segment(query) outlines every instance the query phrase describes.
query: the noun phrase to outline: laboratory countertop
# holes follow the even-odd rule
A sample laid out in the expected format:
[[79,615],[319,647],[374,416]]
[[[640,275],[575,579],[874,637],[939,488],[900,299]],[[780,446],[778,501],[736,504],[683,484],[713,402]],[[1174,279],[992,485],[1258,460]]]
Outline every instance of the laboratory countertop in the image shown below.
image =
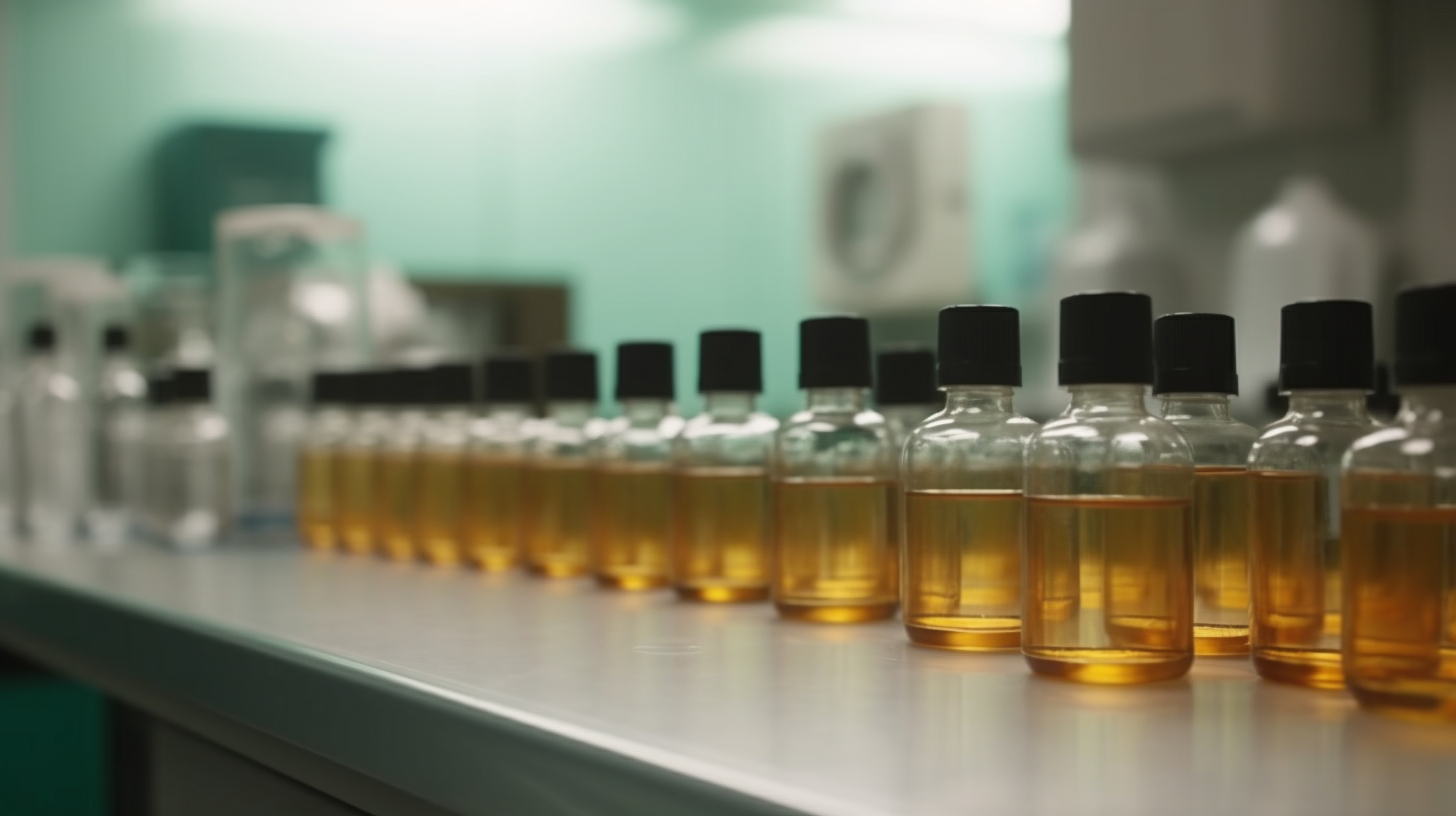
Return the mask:
[[632,595],[600,590],[588,581],[556,581],[293,551],[228,550],[188,556],[139,549],[111,554],[10,552],[0,556],[0,642],[103,687],[168,700],[245,725],[451,812],[585,813],[1068,814],[1083,813],[1456,814],[1456,727],[1400,722],[1361,712],[1345,694],[1302,690],[1259,681],[1243,659],[1199,659],[1188,679],[1142,687],[1087,687],[1031,676],[1017,654],[963,654],[912,647],[897,623],[833,626],[779,621],[769,605],[715,606],[684,604],[666,592]]

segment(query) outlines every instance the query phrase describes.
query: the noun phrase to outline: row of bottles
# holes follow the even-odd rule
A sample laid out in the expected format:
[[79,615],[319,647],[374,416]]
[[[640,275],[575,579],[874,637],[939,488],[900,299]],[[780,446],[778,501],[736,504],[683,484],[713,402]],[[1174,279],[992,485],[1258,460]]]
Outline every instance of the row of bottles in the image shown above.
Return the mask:
[[[1150,299],[1137,293],[1084,294],[1062,300],[1059,380],[1071,397],[1065,412],[1042,427],[1015,412],[1012,393],[1022,383],[1018,313],[1004,306],[954,306],[940,313],[938,378],[946,407],[928,418],[933,357],[909,349],[881,354],[877,412],[868,406],[873,377],[868,322],[850,316],[811,318],[800,325],[802,410],[780,424],[754,409],[761,378],[759,335],[750,331],[705,331],[699,349],[704,413],[685,421],[673,411],[673,350],[667,343],[623,343],[617,349],[617,419],[599,419],[596,355],[575,349],[553,352],[544,359],[545,418],[531,417],[532,364],[519,356],[491,358],[484,369],[486,416],[470,419],[468,367],[319,375],[316,423],[304,456],[300,519],[310,545],[501,570],[518,563],[546,577],[594,575],[603,586],[636,590],[672,585],[685,600],[771,600],[782,617],[824,623],[890,618],[899,607],[910,639],[925,645],[968,650],[1021,648],[1033,671],[1079,681],[1122,683],[1177,678],[1200,656],[1251,654],[1261,676],[1313,687],[1363,686],[1354,667],[1368,665],[1371,677],[1415,672],[1427,697],[1452,701],[1452,604],[1456,583],[1442,565],[1452,557],[1456,449],[1443,423],[1456,367],[1456,334],[1439,317],[1456,313],[1456,285],[1402,293],[1397,381],[1408,393],[1398,428],[1379,428],[1364,409],[1373,381],[1373,316],[1368,302],[1308,300],[1283,307],[1279,360],[1290,413],[1260,432],[1231,418],[1228,400],[1238,393],[1233,319],[1212,313],[1153,316]],[[1341,548],[1341,459],[1348,452],[1344,525],[1362,544]],[[1145,405],[1150,385],[1160,409]]]

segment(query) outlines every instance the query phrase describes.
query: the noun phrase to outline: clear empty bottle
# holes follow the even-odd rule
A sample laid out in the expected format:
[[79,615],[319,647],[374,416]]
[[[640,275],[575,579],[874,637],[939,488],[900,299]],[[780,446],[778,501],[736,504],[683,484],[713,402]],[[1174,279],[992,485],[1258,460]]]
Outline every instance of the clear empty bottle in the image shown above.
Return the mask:
[[466,555],[467,476],[474,394],[474,372],[468,364],[453,363],[435,366],[426,372],[423,385],[428,390],[423,399],[431,406],[419,432],[414,488],[414,549],[418,556],[436,565],[447,566],[463,563]]
[[526,356],[511,354],[497,354],[486,358],[483,368],[483,394],[487,414],[473,424],[467,476],[468,489],[466,542],[468,561],[483,570],[493,572],[510,569],[520,561],[524,544],[526,455],[534,426],[532,415],[534,388],[532,363]]
[[1195,467],[1193,511],[1194,599],[1194,642],[1197,655],[1240,655],[1248,653],[1250,606],[1247,460],[1259,431],[1230,417],[1230,399],[1238,393],[1234,320],[1229,315],[1184,313],[1162,316],[1154,324],[1155,372],[1154,394],[1161,400],[1160,416],[1177,427],[1192,448]]
[[774,564],[772,594],[778,613],[785,618],[830,623],[854,623],[893,616],[898,599],[896,538],[891,527],[895,464],[884,416],[868,408],[867,399],[872,380],[868,321],[855,316],[833,316],[808,319],[800,324],[800,386],[805,392],[806,407],[786,421],[775,437],[772,469]]
[[1023,511],[1023,446],[1038,425],[1013,411],[1013,389],[1021,385],[1019,315],[1010,307],[966,305],[943,308],[939,317],[939,380],[947,407],[914,427],[904,447],[901,462],[904,514],[902,617],[910,640],[923,645],[966,650],[1013,649],[1020,645]]
[[539,425],[540,432],[531,439],[526,477],[526,557],[528,570],[545,577],[571,577],[589,574],[593,520],[592,462],[599,423],[595,420],[599,395],[596,354],[586,351],[560,350],[547,353],[544,363],[544,395],[547,403],[545,420]]
[[393,372],[371,370],[352,373],[347,391],[351,420],[336,453],[337,469],[334,525],[340,544],[345,551],[359,556],[381,552],[381,506],[380,473],[381,449],[390,436],[392,415],[387,396]]
[[1358,300],[1303,301],[1283,307],[1281,314],[1280,390],[1289,396],[1288,415],[1264,428],[1249,456],[1249,486],[1252,611],[1251,648],[1256,671],[1266,679],[1319,688],[1343,687],[1340,651],[1341,622],[1339,472],[1341,458],[1352,442],[1377,427],[1367,412],[1366,395],[1373,386],[1373,321],[1371,305]]
[[1362,706],[1404,718],[1456,720],[1456,283],[1406,289],[1396,298],[1396,359],[1393,377],[1404,401],[1394,427],[1378,430],[1357,440],[1346,454],[1343,467],[1343,665],[1346,682]]
[[1151,300],[1138,292],[1073,295],[1061,301],[1059,382],[1071,392],[1070,406],[1031,437],[1025,455],[1026,516],[1022,651],[1034,672],[1087,683],[1132,683],[1171,679],[1185,674],[1193,661],[1191,515],[1194,473],[1191,450],[1175,426],[1146,412],[1145,397],[1153,378]]
[[351,372],[317,372],[312,376],[311,389],[313,406],[308,427],[300,445],[297,487],[296,514],[301,538],[307,547],[318,550],[332,550],[339,545],[337,497],[341,472],[339,454],[352,429],[352,418],[349,411],[347,396]]
[[212,376],[208,369],[176,369],[158,383],[148,423],[146,465],[147,492],[151,497],[152,532],[164,545],[181,550],[207,549],[222,541],[231,524],[231,504],[228,429],[224,417],[212,406]]
[[421,436],[428,419],[429,395],[427,382],[429,374],[426,369],[398,369],[383,373],[382,395],[388,414],[388,424],[378,443],[375,461],[376,495],[376,545],[379,552],[391,561],[410,561],[420,555],[415,548],[416,539],[418,458]]
[[23,511],[24,525],[31,540],[41,547],[69,544],[76,539],[86,504],[86,461],[89,439],[86,433],[79,385],[76,379],[62,369],[56,355],[57,333],[48,323],[34,326],[28,336],[28,355],[19,388],[20,432],[24,492]]
[[593,560],[597,582],[613,589],[639,590],[663,587],[669,583],[669,548],[673,530],[672,456],[674,439],[683,426],[672,405],[675,394],[673,347],[667,342],[626,342],[618,345],[616,393],[622,413],[612,430],[599,440],[595,490],[598,514]]
[[761,336],[757,331],[726,329],[703,332],[700,337],[698,387],[704,398],[704,411],[687,422],[676,443],[676,529],[672,546],[673,583],[678,595],[685,600],[711,602],[745,602],[766,600],[769,595],[769,499],[768,462],[778,421],[755,408],[756,398],[762,390]]
[[88,535],[100,546],[112,546],[122,543],[136,525],[134,516],[141,504],[141,486],[143,482],[142,450],[146,431],[146,383],[130,354],[130,332],[122,326],[107,326],[102,333],[103,355],[99,371],[94,404],[93,479],[92,497],[86,516]]

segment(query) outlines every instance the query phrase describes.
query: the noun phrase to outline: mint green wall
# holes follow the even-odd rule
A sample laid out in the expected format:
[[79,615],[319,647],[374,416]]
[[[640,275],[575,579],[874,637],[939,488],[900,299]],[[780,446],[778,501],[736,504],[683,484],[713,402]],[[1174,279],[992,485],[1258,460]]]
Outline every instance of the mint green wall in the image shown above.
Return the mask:
[[580,343],[607,349],[616,339],[665,337],[679,342],[681,390],[690,392],[696,331],[708,325],[756,325],[767,332],[769,407],[784,411],[794,403],[795,321],[816,310],[806,285],[811,252],[813,134],[824,120],[921,100],[962,100],[973,108],[976,240],[982,300],[1016,300],[1019,278],[1034,270],[1035,241],[1063,209],[1068,172],[1062,137],[1062,45],[1051,40],[966,38],[966,51],[989,56],[970,65],[905,67],[897,57],[869,66],[852,54],[802,67],[724,58],[733,39],[752,26],[807,12],[804,3],[692,0],[667,3],[683,23],[677,34],[649,46],[612,53],[505,59],[454,38],[437,41],[351,25],[291,32],[279,27],[280,2],[238,2],[224,21],[167,11],[220,6],[215,0],[12,0],[16,245],[21,253],[78,252],[124,255],[146,248],[146,158],[157,137],[178,122],[204,118],[325,124],[334,130],[327,185],[333,205],[368,220],[373,251],[419,271],[519,270],[520,275],[563,275],[575,285],[574,334]]

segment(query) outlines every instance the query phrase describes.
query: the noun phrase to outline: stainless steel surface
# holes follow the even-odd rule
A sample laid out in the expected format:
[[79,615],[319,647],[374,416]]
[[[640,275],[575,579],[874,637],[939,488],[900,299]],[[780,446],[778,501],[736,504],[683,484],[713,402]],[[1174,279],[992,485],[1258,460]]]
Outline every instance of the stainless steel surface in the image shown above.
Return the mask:
[[732,608],[683,605],[665,593],[632,596],[599,591],[587,582],[557,582],[290,552],[218,552],[189,556],[135,550],[111,555],[11,553],[0,557],[0,641],[106,682],[107,673],[149,683],[457,812],[578,812],[773,812],[768,802],[817,813],[1456,813],[1456,727],[1407,724],[1364,714],[1345,695],[1288,688],[1257,681],[1243,659],[1199,660],[1188,680],[1138,688],[1086,688],[1031,677],[1017,655],[966,655],[909,646],[896,622],[843,628],[779,622],[766,604]]

